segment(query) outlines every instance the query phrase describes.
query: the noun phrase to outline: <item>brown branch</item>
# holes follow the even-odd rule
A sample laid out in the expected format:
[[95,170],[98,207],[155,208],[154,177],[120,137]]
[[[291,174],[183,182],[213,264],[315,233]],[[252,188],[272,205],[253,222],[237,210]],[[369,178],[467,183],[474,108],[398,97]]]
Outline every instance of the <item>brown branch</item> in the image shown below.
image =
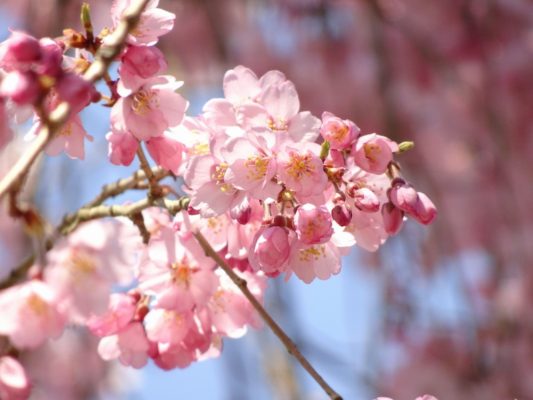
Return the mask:
[[211,246],[202,234],[197,230],[194,235],[200,245],[208,256],[215,260],[218,265],[229,277],[233,282],[241,291],[272,331],[280,340],[287,350],[289,354],[292,354],[313,379],[320,385],[332,400],[342,400],[342,397],[332,389],[329,385],[302,354],[299,350],[296,345],[275,321],[261,304],[255,297],[248,288],[246,280],[240,278],[226,262]]
[[137,156],[139,160],[141,168],[144,171],[149,183],[149,190],[148,197],[153,200],[163,197],[163,191],[159,185],[157,180],[154,175],[144,152],[142,148],[142,144],[140,141],[137,151]]
[[[8,192],[12,190],[20,179],[25,176],[39,155],[68,119],[70,111],[68,103],[62,102],[52,111],[48,117],[42,119],[42,126],[36,138],[31,144],[29,148],[7,173],[0,182],[0,199]],[[114,31],[107,37],[106,44],[99,49],[95,56],[95,60],[90,66],[82,77],[89,82],[93,83],[103,77],[109,66],[120,52],[125,44],[128,35],[135,27],[148,0],[138,0],[125,11],[120,22]]]
[[[81,208],[91,208],[102,204],[105,200],[119,195],[130,189],[135,189],[141,187],[144,181],[147,177],[145,170],[137,170],[132,176],[125,178],[104,186],[98,196]],[[151,169],[151,173],[154,179],[158,181],[170,175],[170,173],[160,167],[155,167]]]
[[[82,208],[75,212],[66,216],[57,231],[63,235],[67,235],[76,229],[81,223],[106,217],[130,217],[154,205],[153,199],[146,198],[133,203],[124,205],[110,205],[112,206],[101,205],[90,208]],[[189,201],[188,197],[183,197],[177,200],[160,199],[156,202],[174,214],[188,207]]]

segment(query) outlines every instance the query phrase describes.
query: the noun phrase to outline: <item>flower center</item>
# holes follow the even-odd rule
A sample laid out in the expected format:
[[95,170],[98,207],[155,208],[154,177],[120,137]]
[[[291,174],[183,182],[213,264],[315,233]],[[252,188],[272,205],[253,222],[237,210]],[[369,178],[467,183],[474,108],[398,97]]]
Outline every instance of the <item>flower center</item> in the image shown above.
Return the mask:
[[305,155],[301,155],[294,152],[290,152],[290,160],[286,169],[288,175],[294,179],[299,180],[306,175],[310,175],[314,173],[315,169],[314,165],[312,163],[312,158],[310,154]]
[[318,261],[321,257],[325,257],[325,248],[324,244],[319,246],[314,246],[304,249],[300,249],[298,255],[299,260],[307,262],[312,261]]
[[27,300],[27,304],[32,311],[37,315],[41,315],[45,314],[48,308],[47,304],[42,298],[35,294],[32,294]]
[[141,89],[133,95],[132,104],[132,109],[137,115],[144,116],[152,109],[152,106],[158,107],[158,103],[156,95],[156,92],[151,90]]
[[269,117],[267,122],[268,126],[269,129],[276,132],[283,131],[287,131],[288,129],[288,123],[285,119],[281,118],[277,120],[275,120],[271,117]]
[[378,144],[372,143],[366,143],[363,145],[365,156],[366,158],[373,162],[375,162],[378,156],[381,152],[381,148]]
[[245,163],[245,167],[247,168],[247,179],[254,180],[260,180],[264,178],[266,174],[269,162],[269,158],[260,156],[250,156]]
[[214,171],[212,175],[212,179],[215,180],[216,183],[220,190],[225,193],[227,192],[231,193],[233,189],[234,189],[232,185],[225,182],[224,179],[226,171],[228,167],[228,163],[222,163],[216,166],[215,165]]

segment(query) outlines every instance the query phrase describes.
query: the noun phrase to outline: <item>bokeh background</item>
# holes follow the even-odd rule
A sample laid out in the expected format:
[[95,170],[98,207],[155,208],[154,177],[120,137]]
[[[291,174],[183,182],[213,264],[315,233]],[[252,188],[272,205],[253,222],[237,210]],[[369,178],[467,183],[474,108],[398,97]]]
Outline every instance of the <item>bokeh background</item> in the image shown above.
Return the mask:
[[[223,71],[241,63],[259,74],[277,68],[296,84],[303,109],[320,116],[324,109],[354,121],[364,133],[379,132],[399,141],[413,140],[417,146],[399,159],[407,180],[432,197],[440,212],[435,224],[426,229],[411,222],[375,254],[356,250],[344,260],[342,273],[330,280],[306,285],[296,280],[271,282],[266,301],[267,307],[334,388],[348,399],[370,399],[380,394],[404,400],[429,392],[443,400],[533,399],[533,135],[533,2],[526,0],[162,0],[159,6],[177,14],[174,31],[159,41],[175,77],[186,82],[183,93],[191,102],[190,114],[196,115],[208,98],[220,96]],[[252,332],[242,339],[225,341],[222,358],[203,362],[184,370],[164,372],[150,366],[139,372],[100,362],[94,350],[95,342],[85,332],[72,329],[64,337],[26,360],[35,379],[49,386],[35,398],[72,399],[288,399],[321,399],[325,397],[267,330]],[[112,166],[106,162],[107,110],[93,106],[82,115],[94,142],[87,146],[87,161],[81,162],[59,157],[42,160],[27,192],[53,224],[97,193],[102,184],[129,174],[132,169]],[[0,0],[0,39],[7,37],[9,28],[23,29],[37,36],[59,36],[65,27],[79,28],[80,0]],[[19,227],[0,210],[0,277],[24,257],[30,245]],[[95,27],[109,26],[109,0],[89,0]],[[17,140],[0,154],[0,174],[10,166],[24,144]]]

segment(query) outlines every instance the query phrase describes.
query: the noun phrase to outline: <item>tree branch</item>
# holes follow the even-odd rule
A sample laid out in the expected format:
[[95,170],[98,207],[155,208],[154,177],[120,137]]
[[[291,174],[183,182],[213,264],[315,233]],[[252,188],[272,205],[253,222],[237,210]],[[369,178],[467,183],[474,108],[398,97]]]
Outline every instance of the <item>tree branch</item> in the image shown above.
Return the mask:
[[261,304],[255,297],[248,288],[246,280],[239,277],[225,261],[211,246],[202,234],[198,230],[193,234],[207,255],[217,262],[218,266],[226,273],[233,282],[242,292],[272,331],[280,340],[286,348],[289,353],[293,355],[302,366],[309,374],[324,390],[332,400],[342,400],[342,397],[332,389],[329,385],[302,354],[299,350],[296,345],[275,321]]
[[[48,117],[42,118],[42,127],[28,149],[17,161],[0,182],[0,199],[8,192],[12,190],[20,179],[25,176],[39,155],[53,138],[55,134],[64,124],[68,119],[70,111],[68,103],[62,102],[52,111]],[[106,44],[99,49],[95,56],[95,60],[90,66],[82,77],[89,82],[93,83],[103,77],[109,66],[121,51],[125,44],[127,36],[135,27],[143,10],[148,2],[148,0],[138,0],[125,11],[120,22],[116,28],[106,39]]]
[[[125,191],[139,187],[143,181],[148,177],[144,170],[138,170],[131,176],[106,185],[103,187],[101,192],[91,201],[85,204],[82,208],[91,208],[100,205],[109,198],[114,197],[125,192]],[[155,167],[150,170],[153,177],[157,182],[166,177],[171,175],[169,172],[160,167]]]

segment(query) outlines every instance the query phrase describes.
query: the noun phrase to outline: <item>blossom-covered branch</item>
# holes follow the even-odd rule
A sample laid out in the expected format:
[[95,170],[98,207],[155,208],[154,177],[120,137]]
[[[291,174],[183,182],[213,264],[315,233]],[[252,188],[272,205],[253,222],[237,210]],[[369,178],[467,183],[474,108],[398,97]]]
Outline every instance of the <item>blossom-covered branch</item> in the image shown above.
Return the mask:
[[[68,120],[71,110],[71,106],[66,102],[62,102],[48,115],[45,114],[41,115],[43,123],[35,139],[30,146],[3,178],[0,182],[0,199],[13,188],[17,181],[23,178],[37,158],[54,137],[54,136]],[[84,80],[92,84],[103,77],[109,66],[120,52],[125,44],[127,36],[135,27],[138,22],[142,12],[149,0],[137,0],[132,5],[123,15],[121,22],[116,28],[108,37],[104,46],[102,46],[96,54],[94,61],[83,75]]]

